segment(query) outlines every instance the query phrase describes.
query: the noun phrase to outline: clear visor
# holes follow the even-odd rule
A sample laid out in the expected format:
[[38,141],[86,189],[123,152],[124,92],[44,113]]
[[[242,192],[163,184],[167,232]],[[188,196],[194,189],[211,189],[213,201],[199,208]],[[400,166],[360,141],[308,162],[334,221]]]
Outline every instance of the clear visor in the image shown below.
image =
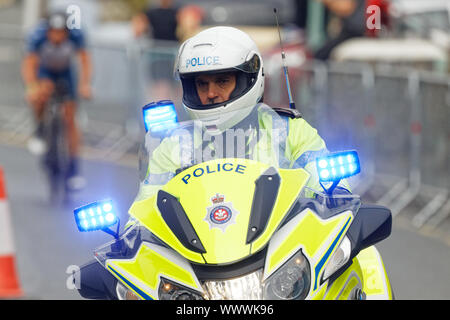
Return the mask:
[[[258,55],[255,54],[250,60],[240,65],[233,67],[224,69],[214,70],[197,73],[191,73],[179,75],[183,88],[183,102],[188,108],[196,110],[204,110],[216,108],[222,106],[238,99],[249,91],[255,85],[261,66],[261,62]],[[228,93],[229,95],[227,100],[214,103],[202,103],[202,102],[199,96],[199,77],[202,75],[217,75],[219,78],[225,76],[231,76],[235,85],[232,91]]]

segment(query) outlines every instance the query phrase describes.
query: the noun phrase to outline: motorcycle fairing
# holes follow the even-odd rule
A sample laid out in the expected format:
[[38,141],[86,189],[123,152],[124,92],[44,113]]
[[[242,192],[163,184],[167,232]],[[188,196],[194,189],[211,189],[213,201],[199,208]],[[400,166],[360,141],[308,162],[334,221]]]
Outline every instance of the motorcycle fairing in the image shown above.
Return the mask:
[[204,260],[201,254],[188,249],[184,246],[181,243],[174,234],[161,217],[156,204],[156,196],[153,196],[141,201],[135,201],[130,209],[130,214],[140,221],[140,223],[153,233],[155,236],[163,241],[188,260],[197,263],[204,263]]
[[355,259],[353,262],[352,267],[348,269],[334,282],[331,285],[323,286],[323,290],[316,295],[313,299],[318,300],[326,299],[327,300],[353,300],[356,290],[363,288],[362,279],[362,272],[357,260]]
[[[196,252],[186,247],[164,220],[163,216],[157,205],[157,195],[142,201],[135,201],[129,212],[162,241],[177,251],[188,260],[198,263],[217,264],[226,264],[241,260],[265,247],[291,207],[309,178],[309,174],[304,169],[277,169],[280,178],[278,194],[263,232],[251,242],[247,244],[247,237],[252,209],[252,202],[248,199],[253,199],[255,190],[255,182],[271,167],[267,164],[247,159],[237,159],[233,158],[213,160],[193,166],[181,172],[160,189],[177,198],[205,249],[205,253]],[[228,212],[234,219],[233,223],[229,222],[225,228],[217,228],[211,220],[211,208],[215,208],[212,199],[217,196],[224,198],[222,203],[227,204]]]
[[[323,208],[320,201],[300,198],[301,191],[309,176],[303,169],[277,169],[279,184],[276,200],[263,233],[247,244],[253,202],[248,199],[254,199],[256,181],[271,172],[269,165],[246,159],[219,159],[196,165],[182,172],[160,189],[165,193],[170,194],[180,204],[194,231],[205,248],[206,253],[200,253],[186,247],[174,231],[165,221],[158,205],[158,195],[135,203],[129,211],[140,223],[168,247],[164,248],[157,244],[152,244],[162,256],[156,264],[150,263],[153,269],[145,267],[155,254],[141,247],[134,257],[125,259],[107,260],[105,264],[110,271],[130,289],[143,298],[157,298],[161,277],[171,280],[193,290],[202,296],[203,289],[190,263],[216,266],[231,265],[267,248],[267,252],[263,270],[263,278],[267,279],[297,252],[301,250],[311,266],[311,283],[307,299],[343,299],[354,298],[359,289],[368,288],[368,297],[392,297],[390,287],[380,258],[371,250],[362,251],[353,260],[351,265],[335,280],[323,279],[324,270],[352,223],[360,204],[358,197],[339,207],[334,212]],[[214,206],[213,199],[233,208],[234,222],[222,229],[212,227],[207,218]],[[169,273],[171,261],[181,268]],[[292,205],[300,200],[298,207]],[[377,263],[374,271],[375,258]]]
[[[143,242],[135,257],[128,259],[111,259],[106,261],[107,269],[131,290],[143,299],[157,299],[159,286],[163,277],[190,288],[200,293],[204,292],[191,267],[186,260],[171,250],[152,243]],[[354,258],[351,266],[330,285],[327,280],[315,291],[311,288],[308,298],[313,299],[345,300],[354,299],[355,289],[362,289],[366,294],[368,299],[393,299],[393,293],[380,256],[374,245],[363,250]],[[265,266],[265,278],[269,277],[269,270],[276,271],[280,264],[272,268],[270,260],[274,260],[277,255],[281,252],[278,239],[279,235],[274,235],[270,245],[270,249],[267,255]],[[331,225],[341,222],[347,217],[343,216],[327,223]],[[308,215],[313,218],[313,212],[305,212],[300,215],[305,219]],[[296,248],[306,251],[306,246],[302,245]],[[152,269],[148,269],[149,263],[153,264]],[[314,246],[309,246],[310,252]],[[297,221],[292,224],[298,226]],[[339,230],[339,226],[334,229]]]
[[268,249],[264,271],[264,278],[265,280],[299,250],[301,249],[311,265],[311,276],[312,282],[310,292],[311,296],[317,295],[322,288],[321,278],[324,268],[348,229],[353,219],[353,214],[349,210],[328,219],[322,219],[310,209],[305,209],[275,233],[270,242]]
[[355,290],[360,289],[365,293],[367,300],[386,299],[393,300],[393,295],[390,283],[380,255],[375,246],[371,246],[361,251],[353,260],[352,263],[337,279],[321,289],[313,299],[341,300],[354,299]]
[[358,261],[362,268],[363,276],[365,280],[363,289],[367,296],[367,299],[380,299],[384,300],[388,299],[393,300],[393,294],[389,279],[386,272],[386,269],[383,263],[381,256],[375,246],[372,246],[361,251],[357,256]]
[[[323,298],[325,294],[327,298],[331,297],[343,299],[347,299],[355,287],[361,288],[362,272],[356,257],[354,263],[347,273],[351,276],[344,275],[339,278],[340,287],[336,280],[329,291],[327,287],[327,282],[323,283],[319,280],[323,272],[323,268],[347,230],[353,217],[352,212],[348,210],[340,214],[327,219],[322,219],[310,209],[305,209],[276,232],[271,239],[268,248],[265,262],[263,279],[267,279],[274,272],[296,252],[301,249],[312,266],[311,273],[312,284],[308,296],[309,298],[318,299]],[[162,276],[177,283],[194,290],[201,295],[204,291],[189,262],[183,257],[174,251],[157,244],[145,242],[140,243],[139,248],[134,256],[126,259],[106,259],[105,265],[123,284],[143,299],[157,299]],[[336,292],[334,288],[338,288],[340,292]]]
[[140,297],[145,300],[151,300],[158,299],[158,291],[161,281],[161,277],[171,280],[195,291],[201,293],[203,290],[191,266],[187,260],[174,251],[152,243],[146,242],[142,242],[135,256],[128,259],[108,259],[105,263],[106,268],[131,290]]

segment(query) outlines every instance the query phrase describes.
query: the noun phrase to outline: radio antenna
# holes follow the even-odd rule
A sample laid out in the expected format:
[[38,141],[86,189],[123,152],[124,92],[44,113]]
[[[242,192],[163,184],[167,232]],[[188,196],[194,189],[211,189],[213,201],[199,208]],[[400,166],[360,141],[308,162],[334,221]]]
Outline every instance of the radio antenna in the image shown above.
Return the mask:
[[289,100],[289,105],[290,109],[296,109],[295,104],[293,100],[289,81],[288,69],[286,63],[285,53],[283,48],[280,30],[279,21],[278,23],[277,8],[273,8],[276,21],[279,38],[280,45],[281,49],[281,54],[282,58],[283,68],[285,76],[286,84],[288,92]]

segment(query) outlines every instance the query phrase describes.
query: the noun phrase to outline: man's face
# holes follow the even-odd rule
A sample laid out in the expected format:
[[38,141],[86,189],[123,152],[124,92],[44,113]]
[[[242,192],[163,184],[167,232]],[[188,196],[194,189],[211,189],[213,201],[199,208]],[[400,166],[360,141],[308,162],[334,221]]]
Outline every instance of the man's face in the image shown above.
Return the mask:
[[66,40],[67,38],[67,34],[66,30],[62,29],[49,29],[48,33],[47,33],[49,41],[56,45],[60,44]]
[[235,88],[236,84],[236,77],[235,73],[231,72],[229,73],[198,75],[195,80],[196,89],[202,105],[214,104],[224,102],[229,100],[231,94]]

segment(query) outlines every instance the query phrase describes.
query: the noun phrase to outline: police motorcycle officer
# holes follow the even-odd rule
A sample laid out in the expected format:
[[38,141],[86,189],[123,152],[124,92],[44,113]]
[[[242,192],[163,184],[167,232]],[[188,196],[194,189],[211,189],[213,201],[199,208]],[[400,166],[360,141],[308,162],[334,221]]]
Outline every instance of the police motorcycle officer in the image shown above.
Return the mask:
[[[230,129],[269,128],[277,131],[278,157],[279,165],[285,168],[303,168],[310,173],[311,177],[307,186],[315,190],[321,190],[314,162],[317,157],[328,153],[325,142],[314,128],[303,119],[297,110],[282,108],[271,108],[263,103],[264,87],[264,71],[262,57],[254,41],[243,31],[232,27],[219,26],[207,29],[185,41],[180,47],[174,68],[174,73],[181,81],[183,91],[182,104],[190,118],[201,123],[204,136],[217,137],[222,135],[223,139],[216,140],[226,140],[225,131]],[[147,198],[179,172],[193,164],[195,156],[191,141],[178,142],[163,144],[150,157],[141,170],[146,177],[141,184],[137,199]],[[349,188],[344,179],[335,190],[347,193]],[[204,144],[211,144],[211,138],[202,141],[202,149],[208,148]],[[228,144],[224,141],[223,146]]]
[[[314,128],[305,121],[296,110],[272,108],[263,103],[264,85],[264,73],[261,55],[255,43],[246,33],[231,27],[214,27],[205,30],[184,42],[180,47],[174,70],[176,75],[180,78],[183,90],[183,106],[192,121],[183,122],[160,136],[150,130],[146,133],[144,145],[141,149],[140,158],[141,181],[138,194],[132,207],[157,194],[176,174],[180,178],[176,183],[189,185],[196,178],[219,171],[231,174],[244,174],[246,169],[243,161],[232,161],[228,158],[243,158],[271,165],[267,171],[273,167],[285,169],[294,168],[302,168],[311,175],[303,190],[312,190],[302,195],[314,197],[322,190],[316,167],[316,158],[328,154],[325,143]],[[81,296],[92,298],[105,295],[95,291],[95,287],[105,289],[104,284],[108,282],[109,290],[113,293],[116,289],[113,275],[105,270],[101,264],[95,262],[83,267],[82,283],[88,284]],[[127,233],[134,234],[135,226],[141,223],[131,215],[123,230],[124,241],[128,241]],[[351,193],[346,180],[340,180],[333,193]],[[244,144],[238,141],[241,136],[235,132],[244,132]],[[208,161],[216,159],[229,159],[226,161]],[[194,171],[185,169],[193,166],[197,167]],[[116,239],[119,239],[118,226]],[[218,191],[210,190],[212,195]],[[224,197],[217,193],[217,197]]]

